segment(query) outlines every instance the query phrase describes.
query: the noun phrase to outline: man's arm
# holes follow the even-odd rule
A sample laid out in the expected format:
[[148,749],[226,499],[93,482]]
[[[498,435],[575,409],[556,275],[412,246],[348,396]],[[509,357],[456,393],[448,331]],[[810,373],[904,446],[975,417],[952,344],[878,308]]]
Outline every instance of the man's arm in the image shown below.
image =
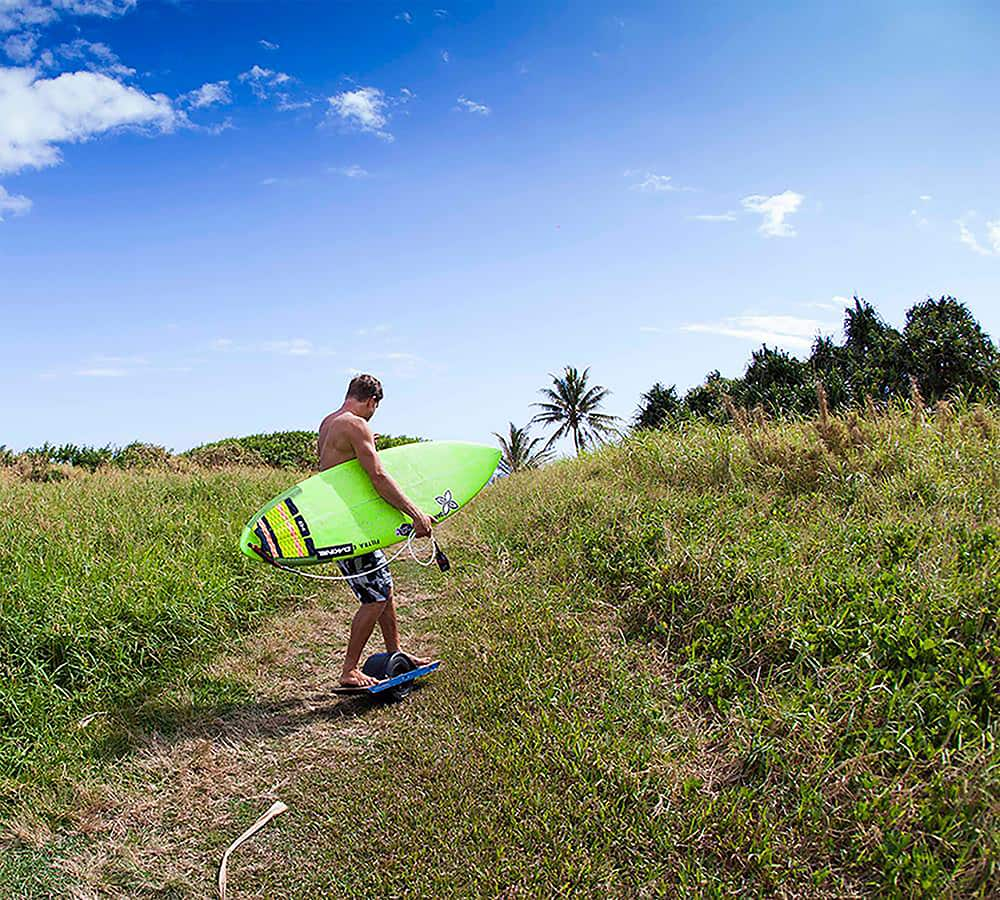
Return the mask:
[[410,501],[391,477],[384,469],[376,451],[374,437],[370,429],[364,421],[352,422],[347,432],[358,461],[369,477],[377,493],[392,506],[412,519],[415,527],[415,535],[422,538],[431,534],[432,520]]

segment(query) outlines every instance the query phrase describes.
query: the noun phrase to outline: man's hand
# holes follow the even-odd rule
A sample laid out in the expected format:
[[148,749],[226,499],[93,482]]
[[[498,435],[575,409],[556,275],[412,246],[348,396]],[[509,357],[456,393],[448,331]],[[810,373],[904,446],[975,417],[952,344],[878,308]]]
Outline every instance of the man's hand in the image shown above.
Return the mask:
[[417,515],[413,517],[414,533],[416,537],[427,537],[431,535],[433,524],[432,519],[417,509]]

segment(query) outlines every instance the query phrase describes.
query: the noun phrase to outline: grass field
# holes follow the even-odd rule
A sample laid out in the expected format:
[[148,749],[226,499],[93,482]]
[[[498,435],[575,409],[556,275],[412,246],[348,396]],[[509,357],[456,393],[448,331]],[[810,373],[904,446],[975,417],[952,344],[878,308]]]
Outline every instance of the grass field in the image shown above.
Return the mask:
[[[352,608],[346,594],[315,592],[239,559],[232,549],[244,515],[288,477],[249,470],[204,475],[96,476],[44,485],[5,483],[2,579],[2,745],[7,815],[0,888],[43,897],[70,890],[136,896],[209,896],[220,850],[277,796],[291,809],[243,853],[231,876],[247,896],[871,896],[986,896],[997,893],[997,701],[1000,682],[996,621],[1000,590],[1000,421],[993,412],[941,410],[930,416],[903,409],[879,417],[775,426],[740,416],[736,425],[635,436],[620,446],[503,481],[442,531],[456,568],[447,576],[409,566],[397,569],[406,633],[447,660],[440,676],[400,707],[371,709],[338,703],[326,695]],[[97,709],[109,712],[92,734],[73,723]]]

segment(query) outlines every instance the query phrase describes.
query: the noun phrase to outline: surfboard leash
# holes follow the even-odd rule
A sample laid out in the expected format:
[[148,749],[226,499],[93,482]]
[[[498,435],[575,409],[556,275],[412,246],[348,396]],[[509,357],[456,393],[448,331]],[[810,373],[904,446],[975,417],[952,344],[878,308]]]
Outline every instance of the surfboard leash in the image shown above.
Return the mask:
[[413,547],[415,533],[411,532],[404,546],[391,557],[387,559],[382,563],[368,570],[351,575],[320,575],[304,571],[300,568],[283,565],[264,551],[262,547],[252,544],[248,545],[263,561],[283,571],[289,572],[305,578],[327,581],[348,581],[367,576],[388,566],[408,550],[414,562],[423,567],[428,567],[436,562],[442,571],[448,571],[450,567],[449,561],[433,537],[431,538],[432,548],[432,554],[426,561],[419,558]]

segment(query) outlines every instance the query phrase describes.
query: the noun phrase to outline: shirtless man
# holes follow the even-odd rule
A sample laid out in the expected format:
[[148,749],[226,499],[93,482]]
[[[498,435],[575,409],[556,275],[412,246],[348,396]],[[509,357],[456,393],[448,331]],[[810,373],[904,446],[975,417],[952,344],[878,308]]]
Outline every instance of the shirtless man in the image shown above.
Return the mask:
[[[383,397],[382,385],[374,376],[363,374],[352,379],[342,406],[323,420],[319,430],[318,447],[321,471],[356,458],[367,473],[376,491],[388,503],[412,519],[417,538],[431,535],[432,520],[410,501],[383,468],[375,448],[375,438],[368,424]],[[361,604],[352,621],[350,637],[340,683],[345,686],[369,686],[378,682],[358,669],[360,656],[377,622],[380,626],[386,650],[391,653],[399,651],[398,625],[392,590],[392,578],[387,566],[371,572],[386,561],[381,549],[371,553],[338,562],[344,576],[352,576],[348,582]],[[407,654],[415,666],[426,665],[431,661]]]

